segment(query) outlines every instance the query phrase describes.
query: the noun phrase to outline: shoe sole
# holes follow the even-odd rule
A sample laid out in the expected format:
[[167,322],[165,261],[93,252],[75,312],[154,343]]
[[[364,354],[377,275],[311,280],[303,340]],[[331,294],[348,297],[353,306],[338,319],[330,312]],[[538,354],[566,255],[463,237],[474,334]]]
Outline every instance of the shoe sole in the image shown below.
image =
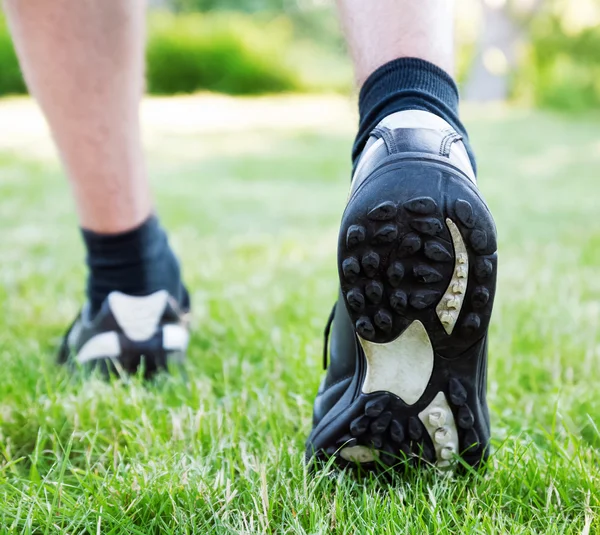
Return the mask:
[[491,315],[495,291],[497,261],[495,224],[487,207],[471,180],[446,164],[412,158],[397,158],[377,169],[351,196],[342,220],[338,248],[338,267],[343,298],[355,329],[362,353],[354,383],[353,401],[322,428],[321,449],[342,464],[396,465],[401,461],[424,463],[445,467],[454,464],[459,454],[469,465],[476,466],[487,456],[490,435],[488,411],[485,399],[486,375],[486,334]]

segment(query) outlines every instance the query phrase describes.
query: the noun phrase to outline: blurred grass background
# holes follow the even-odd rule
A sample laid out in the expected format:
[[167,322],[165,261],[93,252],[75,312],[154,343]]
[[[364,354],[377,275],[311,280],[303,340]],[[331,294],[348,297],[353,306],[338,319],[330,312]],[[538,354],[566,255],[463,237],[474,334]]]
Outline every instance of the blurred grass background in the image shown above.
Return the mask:
[[[180,94],[205,90],[236,94],[252,94],[286,92],[324,92],[349,93],[352,88],[351,67],[345,51],[332,0],[153,0],[149,11],[148,56],[148,91],[152,94]],[[511,100],[524,104],[570,111],[586,110],[600,105],[600,0],[458,0],[457,19],[458,79],[468,100]],[[0,95],[21,94],[26,91],[4,20],[0,22]]]

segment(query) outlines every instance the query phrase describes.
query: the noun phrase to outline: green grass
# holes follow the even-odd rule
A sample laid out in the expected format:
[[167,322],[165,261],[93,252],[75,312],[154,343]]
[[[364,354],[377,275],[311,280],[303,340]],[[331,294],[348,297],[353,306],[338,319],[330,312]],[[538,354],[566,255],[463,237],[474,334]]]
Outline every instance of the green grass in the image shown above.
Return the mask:
[[[525,534],[599,533],[600,361],[600,224],[599,219],[600,117],[574,119],[521,110],[469,107],[465,116],[479,157],[480,183],[498,222],[501,261],[498,299],[491,331],[489,387],[495,449],[487,473],[463,478],[427,473],[389,480],[323,472],[311,476],[303,465],[303,443],[311,424],[311,405],[321,374],[322,330],[336,294],[335,249],[337,226],[347,191],[352,117],[333,131],[322,126],[280,127],[287,117],[277,114],[272,124],[246,130],[152,135],[150,161],[160,211],[182,260],[195,305],[194,332],[189,355],[189,384],[176,376],[152,385],[87,382],[72,378],[53,365],[53,348],[83,299],[83,256],[68,190],[56,161],[0,143],[0,337],[0,533],[178,534],[197,533],[417,534],[430,533]],[[257,101],[236,101],[251,110]]]

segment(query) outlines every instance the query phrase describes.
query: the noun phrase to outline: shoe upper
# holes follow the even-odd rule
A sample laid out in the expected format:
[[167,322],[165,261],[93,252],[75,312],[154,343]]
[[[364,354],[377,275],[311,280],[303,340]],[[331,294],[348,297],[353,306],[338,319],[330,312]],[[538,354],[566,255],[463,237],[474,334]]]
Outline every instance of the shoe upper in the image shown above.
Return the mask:
[[133,296],[117,292],[110,293],[102,305],[98,313],[92,317],[89,312],[89,304],[84,306],[65,336],[58,353],[58,363],[71,362],[80,365],[89,365],[93,367],[101,361],[118,361],[125,371],[133,372],[137,369],[141,355],[145,356],[151,367],[166,367],[166,354],[185,354],[189,340],[188,323],[189,309],[181,307],[165,289],[146,296]]
[[[349,199],[353,196],[364,182],[393,155],[413,153],[428,159],[441,159],[457,168],[476,185],[475,174],[461,136],[445,121],[432,113],[418,110],[410,110],[395,113],[382,120],[372,132],[354,170]],[[351,384],[357,367],[363,358],[362,349],[356,338],[354,328],[340,294],[334,313],[330,319],[331,333],[328,337],[330,324],[326,332],[325,352],[329,354],[327,372],[319,387],[313,410],[313,421],[314,427],[336,405]]]

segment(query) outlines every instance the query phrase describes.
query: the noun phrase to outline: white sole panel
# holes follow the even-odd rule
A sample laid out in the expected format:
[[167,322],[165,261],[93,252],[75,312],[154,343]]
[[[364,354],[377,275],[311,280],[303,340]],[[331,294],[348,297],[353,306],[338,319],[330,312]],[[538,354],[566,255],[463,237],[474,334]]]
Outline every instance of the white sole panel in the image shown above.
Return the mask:
[[451,235],[453,241],[455,256],[455,267],[451,281],[444,295],[436,308],[437,315],[445,330],[448,335],[452,334],[462,308],[467,288],[467,284],[469,271],[469,260],[467,250],[463,239],[456,225],[451,219],[447,218],[446,223]]
[[172,351],[180,351],[184,352],[187,348],[189,341],[189,334],[188,330],[180,325],[170,324],[163,326],[163,346],[165,350]]
[[434,363],[434,352],[429,336],[423,324],[419,321],[414,321],[396,340],[383,344],[373,343],[358,337],[365,354],[367,362],[367,368],[365,380],[362,389],[363,393],[370,393],[384,391],[393,393],[409,405],[415,404],[423,394],[430,380]]
[[161,290],[150,295],[141,297],[127,295],[120,292],[113,292],[109,294],[108,299],[110,308],[117,322],[127,337],[133,341],[143,341],[148,339],[154,335],[167,305],[169,295],[167,291]]
[[452,411],[443,392],[439,392],[429,406],[419,413],[419,418],[425,427],[433,443],[436,453],[437,461],[436,466],[442,468],[450,466],[453,460],[458,453],[459,444],[457,428]]
[[347,461],[357,463],[366,463],[375,461],[377,457],[377,452],[365,446],[353,446],[351,447],[342,448],[339,453],[341,457]]
[[113,331],[100,334],[95,336],[86,342],[76,356],[76,361],[82,364],[88,362],[104,358],[115,358],[119,356],[120,352],[120,346],[117,333]]

